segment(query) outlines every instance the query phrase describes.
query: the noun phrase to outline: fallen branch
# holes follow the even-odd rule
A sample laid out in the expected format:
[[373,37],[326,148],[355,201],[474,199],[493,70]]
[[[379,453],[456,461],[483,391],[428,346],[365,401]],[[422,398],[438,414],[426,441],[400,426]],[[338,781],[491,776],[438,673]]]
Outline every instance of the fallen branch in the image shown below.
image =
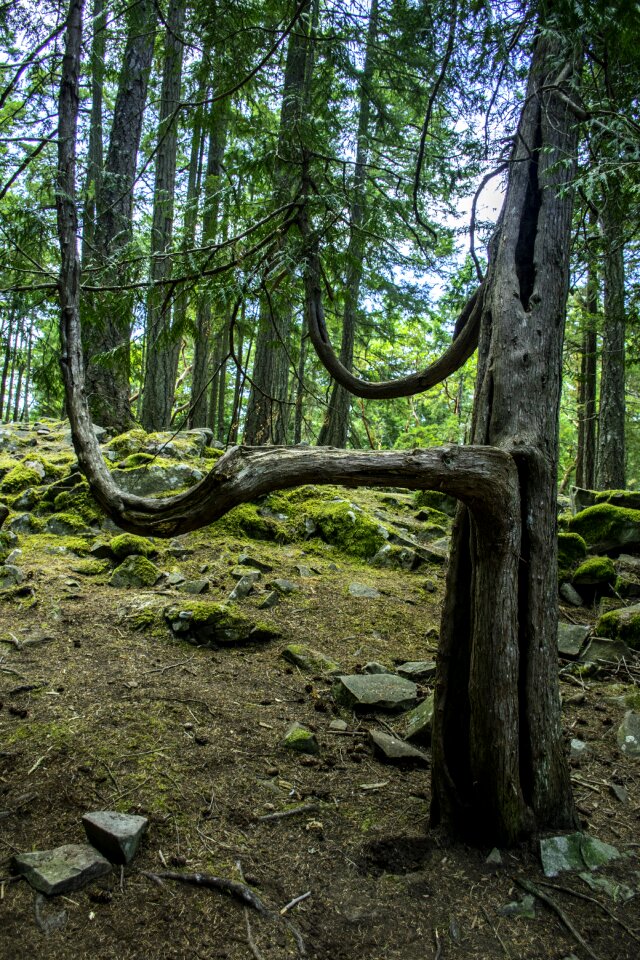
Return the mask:
[[514,880],[522,889],[536,897],[548,906],[560,919],[572,935],[590,957],[594,960],[598,960],[597,955],[593,952],[579,932],[574,926],[562,909],[551,897],[523,878],[514,877]]
[[142,871],[142,875],[157,883],[166,880],[171,880],[218,891],[227,895],[254,909],[262,915],[272,917],[273,913],[266,908],[258,896],[245,884],[217,876],[199,873],[192,873],[188,874],[170,871],[155,873],[148,871]]
[[259,822],[267,822],[274,821],[298,815],[317,812],[319,808],[318,804],[307,804],[304,805],[278,812],[261,816],[257,818]]
[[581,892],[562,885],[553,884],[543,881],[539,881],[542,885],[571,895],[575,897],[595,904],[612,919],[617,923],[634,939],[640,943],[640,937],[623,921],[618,918],[606,905],[602,903],[596,898]]

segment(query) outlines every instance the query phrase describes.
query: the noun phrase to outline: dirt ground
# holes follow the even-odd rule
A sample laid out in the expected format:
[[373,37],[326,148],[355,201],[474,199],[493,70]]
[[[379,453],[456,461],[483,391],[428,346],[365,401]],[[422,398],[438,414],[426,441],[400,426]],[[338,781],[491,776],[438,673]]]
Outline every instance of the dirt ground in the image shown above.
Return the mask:
[[[374,658],[388,665],[435,655],[444,576],[442,567],[406,573],[364,567],[322,543],[283,546],[227,540],[217,543],[201,533],[184,538],[193,552],[184,563],[160,563],[196,575],[206,566],[214,600],[226,597],[233,585],[229,570],[246,548],[302,588],[259,616],[281,629],[281,639],[260,645],[211,651],[173,638],[165,626],[143,629],[131,612],[141,597],[168,604],[181,595],[165,588],[125,591],[75,572],[70,558],[32,550],[24,559],[28,590],[0,601],[0,957],[23,960],[111,960],[287,958],[305,954],[317,960],[409,960],[473,958],[635,960],[640,954],[640,775],[640,763],[621,754],[615,736],[626,706],[621,698],[639,680],[639,669],[562,682],[565,736],[587,741],[589,753],[572,767],[574,790],[584,829],[626,855],[599,873],[636,890],[634,899],[615,902],[568,872],[548,882],[541,871],[537,843],[502,852],[502,865],[490,867],[485,862],[489,852],[451,843],[429,829],[429,771],[393,767],[374,758],[367,732],[398,727],[397,716],[339,711],[330,696],[331,679],[306,675],[282,661],[282,648],[293,641],[319,648],[351,672]],[[44,900],[11,872],[14,853],[83,841],[82,814],[101,808],[148,816],[150,827],[133,864],[71,895]],[[218,891],[166,880],[161,886],[146,874],[166,871],[209,874],[247,882],[272,914],[263,916]],[[280,740],[294,720],[315,729],[322,750],[316,758],[283,750]],[[525,896],[520,881],[531,883],[550,900],[536,900],[535,919],[504,916],[500,908]],[[345,589],[352,580],[378,587],[381,599],[353,598]],[[318,574],[301,579],[295,563],[312,563]],[[348,722],[347,732],[331,732],[328,724],[339,715]],[[292,816],[260,819],[297,807]],[[249,597],[242,605],[249,612],[258,601]]]

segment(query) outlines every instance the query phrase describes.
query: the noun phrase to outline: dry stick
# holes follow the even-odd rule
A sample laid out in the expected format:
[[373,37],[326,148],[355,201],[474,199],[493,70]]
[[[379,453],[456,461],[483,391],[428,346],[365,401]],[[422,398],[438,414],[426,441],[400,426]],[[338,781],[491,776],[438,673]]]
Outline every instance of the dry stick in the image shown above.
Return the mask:
[[7,667],[0,666],[0,672],[7,673],[15,676],[23,680],[27,680],[27,677],[16,670],[11,668]]
[[437,928],[434,928],[434,939],[436,947],[436,951],[434,956],[434,960],[440,960],[442,952],[442,944],[438,932]]
[[593,960],[598,960],[597,955],[593,952],[579,932],[574,926],[562,909],[554,900],[531,883],[523,878],[514,877],[514,880],[522,889],[538,898],[550,908],[560,919],[572,935],[576,940]]
[[302,902],[312,895],[312,891],[309,890],[305,893],[294,898],[280,910],[280,915],[283,916],[290,910],[300,903]]
[[502,947],[505,954],[511,960],[511,955],[509,951],[501,937],[497,929],[492,922],[485,907],[482,904],[481,910],[487,922],[491,928],[495,936],[499,942]]
[[[247,938],[248,945],[255,959],[256,960],[264,960],[254,940],[251,928],[248,908],[245,905],[244,910],[244,914]],[[242,868],[241,862],[237,861],[236,865],[240,879],[244,885],[245,879]]]
[[261,816],[257,818],[259,822],[267,822],[274,821],[302,814],[317,812],[319,808],[317,804],[307,804],[301,806],[274,813]]
[[156,882],[164,880],[171,880],[218,891],[227,895],[251,907],[263,916],[272,916],[271,912],[264,905],[257,895],[245,884],[212,875],[197,873],[186,874],[170,871],[155,873],[148,871],[141,871],[142,875]]
[[606,905],[602,903],[596,898],[562,885],[553,884],[543,881],[539,881],[542,885],[574,896],[578,898],[598,905],[602,910],[625,930],[636,941],[640,942],[640,937],[623,921],[618,918]]

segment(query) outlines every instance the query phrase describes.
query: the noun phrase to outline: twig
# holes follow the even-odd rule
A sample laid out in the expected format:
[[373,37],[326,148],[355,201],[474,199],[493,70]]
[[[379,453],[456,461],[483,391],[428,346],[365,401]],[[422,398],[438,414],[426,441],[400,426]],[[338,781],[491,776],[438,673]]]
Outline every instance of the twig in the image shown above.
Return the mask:
[[523,889],[527,892],[535,896],[548,906],[560,919],[572,935],[590,957],[594,960],[598,960],[597,955],[593,952],[579,932],[574,926],[562,909],[552,898],[540,890],[531,883],[523,878],[514,877],[514,881]]
[[251,907],[263,916],[272,916],[271,912],[264,905],[257,895],[246,885],[229,879],[201,873],[194,873],[186,874],[170,871],[155,873],[148,871],[142,871],[142,875],[156,882],[164,880],[171,880],[218,891],[227,895]]
[[173,663],[164,667],[158,667],[143,671],[141,675],[146,675],[150,674],[157,673],[163,674],[171,670],[189,663],[194,659],[193,655],[192,657]]
[[487,922],[491,928],[495,936],[499,942],[502,947],[505,954],[508,958],[511,958],[511,955],[509,951],[501,937],[497,929],[492,922],[484,905],[481,905],[481,910]]
[[304,805],[278,812],[261,816],[257,818],[259,822],[267,822],[274,821],[298,815],[315,812],[319,809],[318,804],[307,804]]
[[16,670],[12,668],[0,666],[0,672],[7,673],[15,676],[23,680],[27,680],[28,678]]
[[[245,905],[244,910],[244,914],[247,938],[248,945],[255,959],[256,960],[264,960],[256,944],[252,933],[248,908]],[[242,868],[241,862],[237,861],[236,865],[240,879],[243,884],[245,883],[245,879]]]
[[436,947],[436,951],[434,956],[434,960],[440,960],[442,952],[442,943],[439,936],[437,928],[434,928],[434,940]]
[[623,921],[618,918],[606,905],[602,903],[596,898],[581,892],[562,885],[553,884],[543,881],[538,881],[544,886],[569,894],[578,898],[598,905],[603,912],[604,912],[623,928],[636,941],[640,942],[640,937]]
[[305,900],[312,895],[312,891],[307,891],[307,892],[293,899],[280,910],[280,915],[283,916],[290,910],[300,903]]

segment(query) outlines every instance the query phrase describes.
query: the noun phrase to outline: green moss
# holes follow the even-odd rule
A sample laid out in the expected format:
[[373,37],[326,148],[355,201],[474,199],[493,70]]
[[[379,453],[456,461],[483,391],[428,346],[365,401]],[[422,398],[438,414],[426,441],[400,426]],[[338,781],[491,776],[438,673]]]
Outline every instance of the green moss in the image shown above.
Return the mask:
[[323,539],[349,555],[364,559],[372,557],[386,541],[379,524],[364,513],[354,509],[349,503],[342,501],[316,504],[307,506],[304,515],[313,521]]
[[627,644],[631,649],[640,650],[640,609],[635,608],[623,608],[605,613],[598,621],[595,630],[597,636],[620,640]]
[[67,512],[52,514],[46,522],[46,528],[47,532],[64,536],[74,536],[87,534],[91,532],[82,517],[75,513]]
[[558,576],[560,581],[569,579],[573,568],[587,555],[587,547],[585,541],[579,534],[570,532],[568,533],[560,533],[558,536]]
[[152,556],[157,553],[157,549],[151,541],[144,537],[138,536],[128,533],[124,533],[113,538],[110,543],[110,549],[117,559],[123,559],[131,555],[140,555],[146,557]]
[[158,578],[159,572],[156,566],[143,556],[133,555],[127,557],[113,572],[109,581],[110,586],[125,588],[134,587],[152,587]]
[[0,485],[0,489],[4,495],[14,495],[20,493],[28,488],[40,485],[43,481],[43,479],[37,470],[19,463],[6,473]]
[[434,490],[418,490],[414,496],[414,503],[416,507],[427,507],[441,512],[447,515],[448,518],[452,518],[455,514],[457,506],[457,500],[447,494]]
[[258,512],[258,507],[254,504],[242,504],[231,511],[212,527],[214,533],[228,533],[240,537],[247,537],[260,540],[271,540],[280,539],[283,529],[279,523],[272,518],[261,516]]
[[137,428],[115,437],[106,445],[106,450],[115,452],[117,458],[122,459],[140,451],[140,449],[147,439],[147,434],[143,429]]
[[110,563],[106,560],[101,560],[93,558],[89,558],[71,566],[72,572],[87,576],[98,576],[107,572],[110,568]]
[[145,465],[151,463],[157,459],[154,455],[143,452],[138,452],[128,455],[122,462],[118,464],[119,467],[125,469],[133,468]]
[[206,460],[216,460],[220,458],[224,452],[224,451],[214,447],[204,447],[201,453],[201,457]]
[[638,510],[638,504],[640,500],[640,492],[636,490],[635,491],[623,490],[606,490],[595,493],[595,500],[596,504],[607,503],[611,503],[617,506],[634,508]]
[[563,532],[568,531],[570,527],[570,523],[574,515],[569,511],[564,511],[558,515],[557,521],[558,525],[558,529]]
[[572,579],[574,584],[579,585],[586,585],[611,584],[615,582],[616,578],[616,571],[612,560],[608,557],[599,557],[595,556],[589,558],[582,563],[575,572]]
[[76,514],[89,525],[98,522],[103,518],[104,514],[93,498],[85,482],[70,490],[63,491],[56,496],[54,502],[54,510],[59,513],[72,513]]
[[595,547],[604,551],[621,547],[627,544],[640,542],[640,511],[628,508],[615,506],[608,503],[601,503],[588,508],[575,515],[570,522],[571,531],[583,537],[589,547]]

